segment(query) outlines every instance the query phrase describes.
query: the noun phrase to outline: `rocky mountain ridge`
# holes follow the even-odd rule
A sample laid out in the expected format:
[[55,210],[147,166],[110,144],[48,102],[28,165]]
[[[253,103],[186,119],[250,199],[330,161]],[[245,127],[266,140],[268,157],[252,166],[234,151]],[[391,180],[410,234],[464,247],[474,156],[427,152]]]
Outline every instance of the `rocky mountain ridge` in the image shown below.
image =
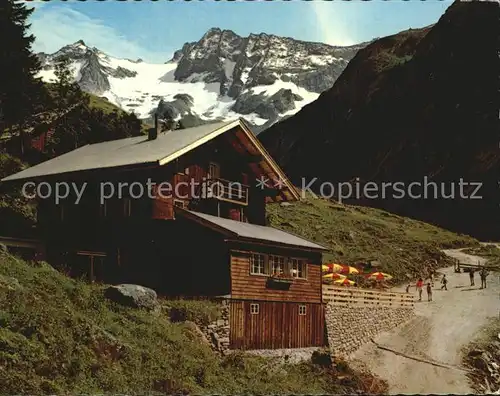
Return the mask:
[[54,54],[38,53],[43,67],[41,77],[48,82],[55,81],[54,70],[55,62],[63,57],[69,58],[74,77],[84,91],[107,98],[111,102],[129,111],[135,111],[140,118],[149,118],[154,110],[163,111],[168,116],[191,126],[206,122],[230,119],[242,116],[259,130],[264,129],[277,121],[293,114],[305,105],[315,100],[321,92],[331,87],[358,50],[367,44],[362,44],[346,47],[341,47],[318,43],[308,42],[261,33],[242,37],[230,30],[211,28],[199,41],[184,44],[180,50],[176,51],[171,59],[163,64],[150,64],[141,60],[118,59],[86,44],[83,39],[62,48]]

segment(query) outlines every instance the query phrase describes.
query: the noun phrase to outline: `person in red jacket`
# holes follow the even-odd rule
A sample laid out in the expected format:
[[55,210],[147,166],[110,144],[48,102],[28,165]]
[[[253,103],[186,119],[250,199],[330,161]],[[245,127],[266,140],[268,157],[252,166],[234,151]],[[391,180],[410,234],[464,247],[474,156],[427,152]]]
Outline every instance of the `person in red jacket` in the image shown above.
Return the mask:
[[417,282],[416,287],[418,291],[419,297],[419,301],[423,300],[422,299],[423,287],[423,280],[424,279],[420,278],[419,279]]

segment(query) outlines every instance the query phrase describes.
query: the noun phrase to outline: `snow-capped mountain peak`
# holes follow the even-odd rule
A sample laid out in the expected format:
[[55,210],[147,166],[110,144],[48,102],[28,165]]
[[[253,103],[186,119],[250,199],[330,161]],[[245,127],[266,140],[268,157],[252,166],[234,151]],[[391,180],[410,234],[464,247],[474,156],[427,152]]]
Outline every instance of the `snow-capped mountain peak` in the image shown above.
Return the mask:
[[254,125],[264,128],[282,118],[293,114],[306,104],[316,99],[320,93],[331,87],[349,61],[364,44],[348,47],[337,47],[319,43],[306,42],[262,33],[242,37],[230,30],[210,28],[199,41],[184,44],[169,61],[161,64],[150,64],[141,59],[135,60],[115,58],[80,40],[63,48],[51,55],[39,54],[43,67],[41,77],[48,82],[55,82],[55,63],[63,57],[69,58],[74,77],[83,90],[105,98],[127,111],[133,111],[141,118],[149,118],[153,111],[157,110],[189,126],[213,120],[224,120],[242,116]]

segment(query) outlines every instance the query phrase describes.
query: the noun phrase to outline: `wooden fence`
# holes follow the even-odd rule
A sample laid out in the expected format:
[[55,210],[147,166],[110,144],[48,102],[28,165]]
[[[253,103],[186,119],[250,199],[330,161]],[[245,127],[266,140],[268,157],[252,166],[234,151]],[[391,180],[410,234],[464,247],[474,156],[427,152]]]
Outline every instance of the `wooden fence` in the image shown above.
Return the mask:
[[412,309],[414,306],[414,297],[412,294],[397,292],[389,292],[349,287],[339,287],[328,285],[323,285],[323,303],[331,303],[337,306],[377,306],[397,308],[405,308]]

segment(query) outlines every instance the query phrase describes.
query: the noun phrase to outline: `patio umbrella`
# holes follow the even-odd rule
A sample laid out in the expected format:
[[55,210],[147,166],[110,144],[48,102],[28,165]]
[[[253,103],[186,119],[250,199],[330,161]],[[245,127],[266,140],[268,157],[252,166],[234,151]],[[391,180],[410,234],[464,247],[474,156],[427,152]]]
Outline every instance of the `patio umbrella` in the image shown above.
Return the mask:
[[341,271],[344,266],[340,264],[332,263],[328,263],[330,264],[325,264],[321,267],[323,268],[326,267],[328,272],[332,272],[337,273]]
[[337,285],[354,285],[355,282],[350,280],[346,278],[344,279],[339,279],[334,281],[333,283]]
[[387,280],[391,280],[393,277],[389,274],[381,272],[376,272],[371,274],[370,274],[366,277],[369,279],[377,280],[378,281]]
[[347,276],[336,273],[328,273],[323,275],[323,279],[342,280],[347,278],[345,277]]
[[340,271],[336,271],[342,274],[359,274],[359,270],[351,266],[346,265],[341,267],[343,268]]
[[330,271],[330,267],[327,265],[323,264],[322,267],[322,272],[328,272]]

